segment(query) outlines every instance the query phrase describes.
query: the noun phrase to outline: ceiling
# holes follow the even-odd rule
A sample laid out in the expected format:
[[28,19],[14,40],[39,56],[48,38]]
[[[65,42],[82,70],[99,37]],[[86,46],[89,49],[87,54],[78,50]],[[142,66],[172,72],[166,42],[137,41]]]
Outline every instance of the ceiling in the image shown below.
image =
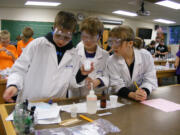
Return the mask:
[[[142,0],[36,0],[39,1],[50,1],[59,2],[63,3],[59,6],[54,8],[55,9],[66,10],[83,11],[92,12],[101,13],[109,15],[114,15],[116,14],[111,13],[116,10],[127,10],[133,12],[135,12],[140,9],[140,1]],[[133,17],[133,18],[144,21],[153,22],[153,19],[156,19],[161,18],[171,20],[176,22],[175,26],[176,25],[180,25],[180,10],[176,10],[164,7],[154,4],[152,3],[160,0],[145,0],[145,10],[147,10],[151,12],[151,15],[149,16],[141,16]],[[25,0],[0,0],[0,7],[10,7],[19,8],[26,7],[26,8],[28,7],[23,4],[27,1]],[[179,2],[180,2],[180,0],[174,0],[172,1]],[[117,15],[115,16],[123,17],[124,19],[124,16]],[[46,8],[48,7],[44,7],[42,8]],[[38,8],[40,7],[35,7]]]

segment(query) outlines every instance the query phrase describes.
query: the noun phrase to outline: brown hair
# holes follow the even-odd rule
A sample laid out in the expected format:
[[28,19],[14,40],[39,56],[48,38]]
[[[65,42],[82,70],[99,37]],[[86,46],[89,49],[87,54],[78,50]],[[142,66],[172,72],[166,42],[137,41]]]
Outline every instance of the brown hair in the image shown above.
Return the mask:
[[32,29],[30,27],[26,27],[24,28],[22,33],[23,33],[24,38],[27,38],[28,39],[32,37],[34,33]]
[[131,27],[124,25],[120,26],[118,26],[112,29],[109,34],[109,37],[113,37],[120,38],[123,42],[123,40],[126,41],[134,41],[135,36],[134,32]]
[[143,44],[143,42],[141,38],[137,37],[134,39],[134,41],[133,46],[138,49],[141,49]]
[[62,11],[58,12],[58,13],[55,18],[54,28],[57,27],[62,27],[64,29],[71,30],[73,33],[75,31],[77,23],[77,21],[74,15],[74,14],[68,12]]
[[156,43],[153,39],[150,44],[151,45],[155,45]]
[[101,36],[102,33],[104,28],[103,23],[96,17],[89,17],[85,19],[84,19],[81,24],[80,28],[81,32],[84,31],[89,32],[87,33],[93,36],[97,35]]
[[0,33],[0,38],[5,38],[3,37],[7,38],[10,38],[10,33],[6,30],[2,30]]

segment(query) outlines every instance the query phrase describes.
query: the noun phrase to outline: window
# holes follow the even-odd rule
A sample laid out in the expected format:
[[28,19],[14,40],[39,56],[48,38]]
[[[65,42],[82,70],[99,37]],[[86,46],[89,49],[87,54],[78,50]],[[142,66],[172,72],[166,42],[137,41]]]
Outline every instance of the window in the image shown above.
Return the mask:
[[180,26],[170,26],[169,29],[170,34],[169,32],[170,36],[169,34],[170,37],[169,42],[171,44],[179,44],[180,42]]

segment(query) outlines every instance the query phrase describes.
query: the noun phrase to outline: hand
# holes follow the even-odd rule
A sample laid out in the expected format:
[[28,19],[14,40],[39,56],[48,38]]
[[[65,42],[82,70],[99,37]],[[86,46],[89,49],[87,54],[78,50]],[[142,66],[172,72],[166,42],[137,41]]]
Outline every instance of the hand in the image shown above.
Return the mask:
[[89,91],[91,88],[91,83],[93,83],[93,80],[89,77],[88,76],[85,80],[85,85]]
[[158,54],[161,54],[160,51],[155,52]]
[[10,56],[14,56],[13,55],[10,51],[6,50],[6,54]]
[[81,74],[83,75],[87,75],[93,71],[94,69],[93,63],[91,63],[91,67],[90,71],[85,71],[84,69],[84,65],[82,65],[81,70]]
[[11,86],[9,87],[5,90],[5,91],[3,95],[4,100],[7,102],[12,102],[10,103],[16,102],[12,99],[13,95],[14,97],[17,92],[18,91],[16,87],[15,86]]
[[139,89],[135,91],[137,92],[130,92],[128,95],[128,97],[133,99],[137,101],[143,101],[147,99],[147,94],[143,89],[139,88]]
[[6,48],[6,54],[12,57],[13,61],[17,60],[16,59],[12,52],[7,50]]
[[[87,84],[88,85],[86,85],[89,90],[91,89],[91,83],[93,83],[93,90],[95,88],[101,83],[99,79],[94,79],[93,81],[90,77],[88,77]],[[88,79],[90,78],[90,80]],[[87,79],[87,78],[86,77],[86,79]]]
[[3,47],[0,49],[0,53],[1,51],[5,51],[6,53],[7,49]]
[[143,101],[147,99],[147,94],[143,89],[139,88],[140,89],[136,90],[135,94],[136,92],[136,100],[141,101]]
[[95,79],[94,81],[93,79],[93,88],[95,88],[100,85],[101,81],[99,79]]

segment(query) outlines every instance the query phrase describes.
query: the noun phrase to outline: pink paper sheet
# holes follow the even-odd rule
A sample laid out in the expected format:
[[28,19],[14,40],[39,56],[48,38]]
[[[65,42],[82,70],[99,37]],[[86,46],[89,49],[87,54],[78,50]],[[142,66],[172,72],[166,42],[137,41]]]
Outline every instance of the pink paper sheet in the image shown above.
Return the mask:
[[178,110],[180,110],[180,104],[175,103],[167,100],[165,99],[154,99],[150,100],[147,100],[142,102],[140,102],[144,104],[155,108],[166,112],[172,112]]

